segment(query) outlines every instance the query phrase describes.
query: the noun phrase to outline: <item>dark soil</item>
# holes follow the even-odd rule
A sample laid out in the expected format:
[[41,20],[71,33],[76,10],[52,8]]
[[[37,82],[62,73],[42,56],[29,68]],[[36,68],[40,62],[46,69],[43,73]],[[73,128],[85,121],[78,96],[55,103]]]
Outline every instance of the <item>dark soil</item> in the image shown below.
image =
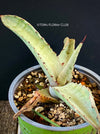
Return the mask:
[[[81,124],[85,122],[81,117],[66,105],[63,101],[59,101],[59,104],[50,103],[48,104],[38,103],[38,104],[35,108],[35,110],[39,112],[47,117],[54,122],[55,122],[59,125],[63,127],[76,125]],[[28,100],[34,96],[34,92],[43,88],[45,88],[49,86],[49,83],[47,78],[43,72],[41,71],[34,71],[30,73],[29,73],[19,85],[14,95],[14,101],[17,108],[20,109]],[[87,77],[83,74],[79,72],[76,70],[74,70],[73,73],[73,77],[72,81],[74,82],[81,83],[81,84],[86,86],[90,88],[93,94],[97,107],[100,113],[100,92],[99,88],[98,88],[96,83],[91,83]],[[50,124],[43,120],[42,118],[35,114],[32,111],[30,112],[23,113],[26,114],[24,115],[35,121],[44,124],[53,126]]]

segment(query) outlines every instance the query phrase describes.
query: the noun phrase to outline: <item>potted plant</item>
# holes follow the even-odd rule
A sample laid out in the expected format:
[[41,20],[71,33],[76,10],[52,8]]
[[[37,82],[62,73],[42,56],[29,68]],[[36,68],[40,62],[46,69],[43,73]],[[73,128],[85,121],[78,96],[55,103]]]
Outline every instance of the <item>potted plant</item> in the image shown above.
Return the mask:
[[[96,129],[100,134],[100,118],[99,113],[95,104],[94,98],[92,94],[90,89],[80,83],[79,84],[72,82],[72,74],[76,60],[85,38],[83,40],[78,46],[75,50],[75,40],[73,39],[66,38],[65,37],[63,50],[61,52],[58,56],[55,54],[48,44],[40,35],[28,22],[21,18],[17,16],[11,15],[1,15],[1,19],[4,25],[7,27],[20,37],[25,43],[34,55],[38,61],[42,69],[45,73],[48,78],[50,85],[46,89],[42,89],[35,92],[34,96],[14,115],[14,119],[18,117],[19,121],[21,129],[22,129],[23,133],[30,133],[28,134],[35,133],[51,133],[64,134],[69,133],[67,134],[74,133],[96,133]],[[49,102],[57,102],[58,98],[65,102],[72,109],[80,115],[84,120],[90,124],[84,123],[82,125],[70,127],[52,127],[44,125],[42,125],[36,122],[32,121],[29,124],[30,120],[29,119],[22,115],[19,118],[18,116],[22,113],[26,112],[27,111],[31,111],[37,104],[37,103],[41,101],[42,103]],[[26,75],[24,71],[19,78],[19,80],[17,76],[17,84],[15,84],[15,81],[11,87],[12,88],[14,88],[12,92],[10,90],[9,92],[10,96],[12,96],[10,101],[12,101],[15,90],[18,85],[18,83],[22,78],[22,76]],[[96,75],[98,80],[96,81],[99,81],[99,76]],[[79,65],[76,67],[80,69]],[[37,67],[33,68],[31,69],[37,69]],[[14,104],[14,109],[16,109]]]

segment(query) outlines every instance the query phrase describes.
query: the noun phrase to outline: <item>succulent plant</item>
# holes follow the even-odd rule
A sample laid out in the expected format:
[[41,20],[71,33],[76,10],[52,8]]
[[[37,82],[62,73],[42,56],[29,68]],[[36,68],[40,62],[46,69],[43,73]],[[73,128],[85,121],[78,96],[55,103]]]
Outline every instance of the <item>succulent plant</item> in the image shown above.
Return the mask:
[[[13,15],[1,15],[1,19],[4,25],[14,32],[17,36],[19,36],[31,51],[39,63],[44,72],[48,78],[50,85],[51,86],[46,89],[37,90],[33,98],[28,101],[19,111],[19,112],[14,115],[14,118],[18,117],[20,114],[26,112],[24,111],[29,111],[36,106],[37,102],[41,101],[42,102],[50,102],[50,101],[54,102],[58,102],[57,97],[61,99],[62,100],[75,111],[85,120],[91,124],[92,126],[98,130],[99,133],[100,129],[100,118],[99,113],[96,107],[94,99],[90,90],[90,89],[80,84],[75,83],[71,82],[72,80],[72,74],[74,67],[74,65],[76,61],[84,40],[80,43],[76,49],[75,48],[75,40],[73,39],[69,39],[67,36],[64,41],[64,46],[62,50],[58,56],[56,54],[50,47],[50,46],[44,39],[35,29],[34,27],[25,20],[17,16]],[[50,96],[49,91],[49,89],[51,94]],[[56,98],[53,97],[57,96],[56,97]]]

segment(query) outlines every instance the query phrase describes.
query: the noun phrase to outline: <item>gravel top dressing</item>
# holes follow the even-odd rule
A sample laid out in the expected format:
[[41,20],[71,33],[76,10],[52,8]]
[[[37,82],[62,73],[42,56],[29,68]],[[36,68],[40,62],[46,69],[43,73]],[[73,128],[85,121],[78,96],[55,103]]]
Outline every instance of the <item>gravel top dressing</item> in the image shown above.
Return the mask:
[[[34,110],[40,113],[54,122],[60,126],[64,127],[77,125],[85,122],[80,116],[66,105],[63,101],[59,100],[59,103],[55,104],[56,103],[38,103]],[[26,76],[25,76],[24,80],[20,83],[15,92],[14,97],[14,101],[17,108],[20,109],[29,99],[33,97],[36,90],[40,90],[49,86],[49,83],[47,78],[44,73],[40,70],[38,71],[34,71],[30,73]],[[100,91],[97,86],[96,83],[91,83],[87,77],[86,76],[75,69],[74,69],[73,73],[73,77],[72,81],[78,83],[80,83],[85,86],[90,88],[93,94],[97,107],[100,113]],[[34,111],[30,111],[32,112],[25,112],[24,115],[33,120],[39,123],[47,125],[53,126],[53,125],[47,122],[41,117],[37,115]]]

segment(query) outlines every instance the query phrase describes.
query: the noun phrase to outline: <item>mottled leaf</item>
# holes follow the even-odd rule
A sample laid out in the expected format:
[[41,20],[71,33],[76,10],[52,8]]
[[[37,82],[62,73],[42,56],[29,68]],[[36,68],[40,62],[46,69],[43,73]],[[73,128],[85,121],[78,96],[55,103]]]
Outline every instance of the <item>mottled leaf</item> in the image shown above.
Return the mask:
[[20,37],[25,43],[34,55],[38,61],[48,78],[51,85],[56,85],[56,78],[59,73],[61,69],[61,66],[57,56],[56,55],[53,51],[48,44],[34,28],[33,26],[23,19],[17,16],[11,15],[2,15],[1,18],[2,21],[5,26],[7,27]]
[[100,129],[100,118],[99,113],[97,109],[95,104],[94,99],[90,90],[84,86],[80,85],[82,84],[72,83],[72,82],[65,85],[66,86],[52,87],[55,92],[60,99],[61,99],[75,111],[78,112],[79,115],[85,120],[91,124],[94,128],[99,129]]
[[67,82],[71,82],[72,78],[72,72],[74,68],[74,65],[77,59],[77,57],[79,53],[82,46],[82,43],[80,43],[77,48],[76,48],[68,61],[68,62],[61,72],[58,76],[57,81],[60,85],[63,85]]
[[75,45],[75,40],[73,39],[69,39],[67,36],[64,40],[64,46],[62,50],[58,56],[59,59],[61,64],[63,67],[64,68],[71,56],[74,51]]

